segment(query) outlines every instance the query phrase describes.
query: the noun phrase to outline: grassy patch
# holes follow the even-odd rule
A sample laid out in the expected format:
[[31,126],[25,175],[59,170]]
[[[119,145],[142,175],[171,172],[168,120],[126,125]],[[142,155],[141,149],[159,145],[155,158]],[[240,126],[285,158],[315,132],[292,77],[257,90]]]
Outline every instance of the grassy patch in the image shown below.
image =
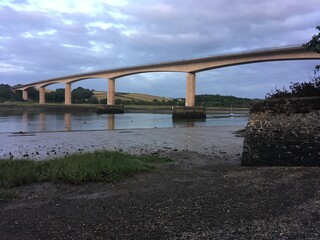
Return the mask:
[[148,170],[153,166],[149,163],[160,162],[166,162],[170,161],[169,159],[152,156],[134,156],[118,152],[102,151],[96,151],[98,152],[88,153],[76,154],[60,158],[39,162],[27,160],[0,160],[0,188],[5,189],[31,183],[46,181],[60,182],[74,184],[80,184],[86,182],[102,181],[107,182],[114,182],[133,175],[136,173]]
[[246,132],[246,128],[242,128],[244,129],[240,129],[235,132],[235,135],[238,137],[245,137]]
[[10,189],[4,189],[0,188],[0,202],[3,201],[16,198],[17,197],[18,197],[17,193],[14,190]]

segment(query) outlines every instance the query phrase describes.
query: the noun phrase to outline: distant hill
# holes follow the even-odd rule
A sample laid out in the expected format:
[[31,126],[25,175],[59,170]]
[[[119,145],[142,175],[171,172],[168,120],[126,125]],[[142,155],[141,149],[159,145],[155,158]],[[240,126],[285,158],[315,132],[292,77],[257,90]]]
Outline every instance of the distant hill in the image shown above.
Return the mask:
[[[117,99],[123,101],[131,101],[133,100],[138,101],[151,102],[149,103],[154,102],[155,98],[158,101],[170,101],[174,99],[172,98],[167,98],[153,95],[137,93],[116,93],[115,97],[116,101]],[[95,97],[100,100],[102,99],[106,99],[107,97],[107,92],[105,91],[93,91]]]
[[195,100],[197,106],[204,105],[202,106],[213,107],[224,107],[231,108],[229,107],[240,108],[248,108],[253,100],[253,99],[246,98],[242,98],[231,96],[226,96],[215,94],[217,95],[210,95],[206,94],[204,95],[196,95]]
[[[121,103],[125,105],[135,104],[140,105],[167,105],[176,106],[178,101],[180,106],[183,106],[185,99],[183,98],[167,98],[153,95],[134,93],[116,93],[115,100],[116,98],[116,103]],[[197,106],[218,107],[223,107],[228,108],[232,107],[237,108],[248,108],[253,100],[248,98],[240,98],[232,96],[212,95],[206,94],[204,95],[196,95],[195,100]],[[107,92],[103,91],[94,91],[94,97],[100,100],[105,100],[107,97]]]

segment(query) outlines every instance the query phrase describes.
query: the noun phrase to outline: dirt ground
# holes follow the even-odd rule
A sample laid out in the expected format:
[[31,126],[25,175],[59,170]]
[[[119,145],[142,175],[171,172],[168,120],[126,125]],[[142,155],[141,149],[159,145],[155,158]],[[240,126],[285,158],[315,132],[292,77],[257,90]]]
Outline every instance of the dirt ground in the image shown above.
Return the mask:
[[[79,186],[50,183],[35,184],[18,188],[19,198],[0,202],[0,239],[141,239],[320,239],[320,168],[292,167],[240,167],[240,152],[218,150],[219,154],[212,154],[172,149],[167,151],[154,153],[171,157],[173,162],[156,165],[153,171],[141,174],[116,184],[98,183],[91,183]],[[228,138],[229,144],[236,143],[238,139]]]
[[320,168],[281,167],[265,168],[245,168],[235,164],[214,164],[210,158],[194,153],[172,153],[175,162],[158,166],[154,171],[139,175],[118,184],[92,183],[81,186],[76,186],[48,183],[35,184],[19,188],[20,199],[0,203],[0,239],[320,239]]

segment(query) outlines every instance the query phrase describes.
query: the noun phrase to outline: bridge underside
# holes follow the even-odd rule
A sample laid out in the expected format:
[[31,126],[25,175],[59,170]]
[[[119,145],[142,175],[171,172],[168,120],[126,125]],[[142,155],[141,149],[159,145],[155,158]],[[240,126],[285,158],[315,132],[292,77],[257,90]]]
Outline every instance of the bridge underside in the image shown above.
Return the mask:
[[28,100],[28,89],[36,86],[39,90],[39,104],[45,104],[45,87],[55,83],[65,83],[65,104],[71,104],[71,83],[85,79],[98,78],[108,79],[108,86],[107,105],[115,105],[115,80],[118,78],[139,73],[154,72],[182,72],[186,73],[186,89],[185,94],[186,98],[185,105],[187,107],[195,107],[195,101],[196,73],[212,69],[243,64],[271,61],[300,60],[320,59],[320,54],[308,51],[301,47],[289,47],[285,48],[281,48],[265,50],[257,50],[257,51],[223,55],[204,58],[193,59],[162,63],[131,67],[81,74],[59,78],[51,79],[37,82],[17,87],[14,89],[22,91],[22,96],[24,100]]

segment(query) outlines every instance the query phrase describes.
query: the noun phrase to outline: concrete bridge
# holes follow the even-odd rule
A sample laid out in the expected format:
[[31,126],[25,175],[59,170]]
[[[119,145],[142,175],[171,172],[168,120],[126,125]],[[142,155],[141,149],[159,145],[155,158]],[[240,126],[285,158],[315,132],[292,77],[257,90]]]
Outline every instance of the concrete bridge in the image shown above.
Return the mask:
[[295,46],[293,47],[288,47],[265,49],[235,53],[225,54],[201,58],[186,59],[174,61],[120,68],[106,70],[79,74],[49,79],[19,86],[13,89],[22,91],[23,100],[28,100],[28,89],[34,87],[39,89],[39,104],[45,104],[45,87],[57,83],[65,83],[65,104],[71,104],[71,84],[78,81],[86,79],[101,78],[108,79],[108,86],[107,105],[115,105],[115,79],[130,75],[149,72],[182,72],[186,73],[186,96],[185,107],[195,107],[195,97],[196,73],[213,69],[236,65],[272,61],[303,60],[320,59],[320,54],[312,52],[300,46]]

